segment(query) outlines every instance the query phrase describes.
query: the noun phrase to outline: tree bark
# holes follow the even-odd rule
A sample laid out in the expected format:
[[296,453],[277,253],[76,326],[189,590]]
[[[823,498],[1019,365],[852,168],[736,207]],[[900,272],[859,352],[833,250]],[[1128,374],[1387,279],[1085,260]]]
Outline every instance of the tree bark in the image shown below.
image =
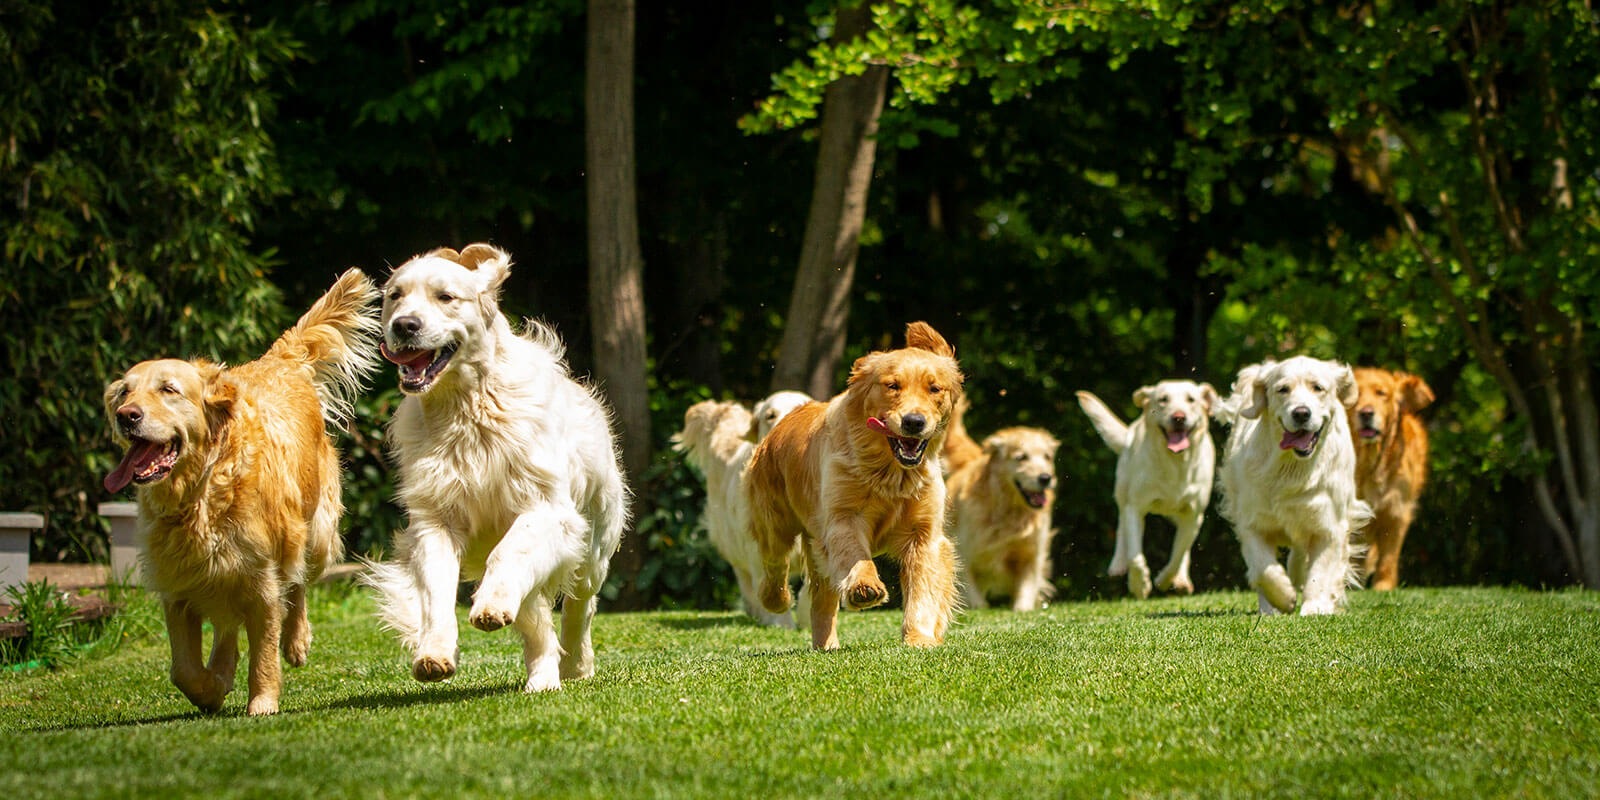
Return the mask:
[[[646,375],[645,318],[642,257],[638,226],[635,167],[633,94],[635,9],[633,0],[589,0],[587,17],[585,111],[590,314],[595,371],[618,424],[623,464],[632,485],[636,485],[651,456],[650,418]],[[632,535],[627,537],[613,567],[625,583],[619,606],[634,607],[639,600],[634,580],[642,563],[642,548]]]
[[[870,65],[862,75],[841,77],[828,86],[823,101],[821,140],[810,208],[803,238],[802,250],[771,389],[800,389],[818,398],[829,398],[835,391],[834,371],[841,356],[847,331],[849,302],[876,151],[875,136],[884,102],[888,67]],[[871,10],[865,2],[858,7],[838,9],[834,37],[843,42],[861,35],[871,27]]]

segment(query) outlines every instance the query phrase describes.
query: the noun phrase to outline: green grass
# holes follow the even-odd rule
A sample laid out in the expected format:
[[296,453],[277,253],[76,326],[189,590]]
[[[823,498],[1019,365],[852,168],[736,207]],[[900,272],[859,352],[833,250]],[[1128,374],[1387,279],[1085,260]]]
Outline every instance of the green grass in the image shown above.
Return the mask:
[[243,716],[243,677],[221,716],[198,716],[168,683],[164,639],[147,637],[57,671],[0,677],[0,798],[105,796],[444,797],[820,796],[824,795],[997,797],[1082,796],[1491,796],[1600,797],[1600,596],[1577,591],[1543,593],[1503,589],[1441,589],[1354,594],[1350,613],[1334,618],[1259,618],[1251,594],[1215,593],[1190,598],[1060,605],[1027,616],[998,611],[967,613],[942,648],[922,652],[898,645],[898,612],[847,613],[841,620],[842,652],[809,653],[801,634],[756,627],[733,613],[673,612],[600,616],[596,623],[597,677],[557,693],[523,696],[514,635],[463,631],[461,672],[448,685],[417,685],[399,646],[375,627],[369,598],[355,590],[322,591],[315,597],[313,664],[287,673],[281,715],[256,720]]

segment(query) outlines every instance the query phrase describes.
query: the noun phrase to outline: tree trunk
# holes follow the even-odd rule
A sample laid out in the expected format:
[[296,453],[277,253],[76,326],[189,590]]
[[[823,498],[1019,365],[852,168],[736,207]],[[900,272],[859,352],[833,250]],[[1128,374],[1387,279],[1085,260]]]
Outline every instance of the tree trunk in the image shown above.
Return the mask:
[[[623,464],[634,486],[650,460],[651,441],[646,364],[643,264],[638,227],[634,149],[633,81],[635,10],[633,0],[588,0],[585,104],[589,277],[589,304],[595,372],[618,422]],[[629,535],[613,566],[625,583],[619,606],[636,607],[639,599],[634,580],[642,563],[642,546]]]
[[[800,389],[818,398],[829,398],[835,391],[834,371],[842,353],[847,330],[849,302],[876,149],[875,137],[884,102],[888,67],[871,65],[862,75],[841,77],[828,86],[823,102],[821,140],[810,208],[803,238],[802,251],[772,384],[773,390]],[[857,7],[838,9],[834,36],[841,42],[866,33],[871,24],[871,11],[865,3]]]

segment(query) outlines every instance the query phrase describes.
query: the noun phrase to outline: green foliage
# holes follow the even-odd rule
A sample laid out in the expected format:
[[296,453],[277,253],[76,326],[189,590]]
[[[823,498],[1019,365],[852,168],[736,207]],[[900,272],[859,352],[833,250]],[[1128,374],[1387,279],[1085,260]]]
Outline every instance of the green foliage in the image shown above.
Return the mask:
[[7,594],[14,611],[6,620],[26,623],[28,627],[26,635],[16,642],[4,642],[4,652],[0,652],[0,664],[36,664],[54,668],[62,665],[76,655],[76,644],[72,632],[74,610],[60,590],[45,580],[9,586]]
[[285,318],[277,290],[265,277],[273,256],[248,239],[260,207],[283,189],[262,124],[273,113],[274,99],[264,87],[272,71],[295,55],[282,30],[254,21],[229,5],[205,10],[183,2],[153,2],[109,9],[94,3],[26,3],[6,11],[0,31],[0,83],[12,88],[0,94],[5,146],[0,149],[0,190],[10,211],[0,218],[0,240],[8,266],[0,276],[0,311],[9,332],[0,342],[0,406],[10,410],[6,435],[20,443],[0,465],[0,508],[41,510],[50,520],[34,546],[42,557],[88,559],[103,553],[104,524],[92,512],[104,495],[99,480],[116,462],[100,398],[105,383],[135,361],[163,355],[237,361],[251,357],[276,335]]

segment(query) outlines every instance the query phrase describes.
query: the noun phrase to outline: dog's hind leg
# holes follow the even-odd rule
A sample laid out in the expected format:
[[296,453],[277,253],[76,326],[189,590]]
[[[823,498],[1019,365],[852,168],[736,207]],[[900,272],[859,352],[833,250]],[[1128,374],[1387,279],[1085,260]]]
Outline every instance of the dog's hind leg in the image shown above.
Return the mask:
[[1156,578],[1156,586],[1163,590],[1177,591],[1186,594],[1192,594],[1194,589],[1190,576],[1190,552],[1199,532],[1201,518],[1196,514],[1175,519],[1177,528],[1169,561]]
[[1149,567],[1142,551],[1142,540],[1144,529],[1144,515],[1142,510],[1130,506],[1122,508],[1121,521],[1119,527],[1119,543],[1125,545],[1127,580],[1129,591],[1134,597],[1143,599],[1149,596],[1152,584]]
[[285,603],[286,609],[282,639],[282,650],[285,661],[292,667],[301,667],[307,663],[312,636],[306,605],[306,587],[302,584],[297,583],[290,586]]
[[805,551],[806,574],[805,583],[811,605],[805,610],[809,613],[813,647],[818,650],[829,651],[838,649],[837,619],[840,603],[840,596],[830,579],[825,575],[817,553],[812,546],[806,546]]
[[589,532],[588,522],[569,505],[550,505],[520,515],[488,556],[484,578],[475,595],[469,618],[472,625],[480,630],[493,631],[512,623],[529,595],[541,589],[556,576],[566,574],[579,563]]
[[1113,577],[1125,575],[1127,571],[1129,561],[1127,523],[1128,515],[1119,502],[1118,509],[1118,523],[1115,535],[1115,548],[1111,563],[1107,569],[1107,575]]
[[279,657],[283,618],[283,609],[275,587],[263,587],[263,597],[251,599],[259,607],[245,614],[245,628],[249,643],[249,698],[247,710],[251,716],[274,714],[278,712],[278,701],[281,689],[281,671]]
[[222,696],[228,694],[234,685],[239,656],[237,624],[213,619],[213,648],[206,668],[217,678]]
[[560,661],[560,677],[565,680],[582,680],[594,675],[594,659],[591,638],[592,620],[597,608],[597,597],[591,594],[584,597],[569,595],[562,600],[562,623],[560,643],[563,652]]
[[541,592],[532,592],[526,596],[515,619],[515,626],[523,639],[523,658],[526,670],[525,692],[530,693],[559,690],[561,686],[561,668],[562,656],[553,625],[550,599]]

